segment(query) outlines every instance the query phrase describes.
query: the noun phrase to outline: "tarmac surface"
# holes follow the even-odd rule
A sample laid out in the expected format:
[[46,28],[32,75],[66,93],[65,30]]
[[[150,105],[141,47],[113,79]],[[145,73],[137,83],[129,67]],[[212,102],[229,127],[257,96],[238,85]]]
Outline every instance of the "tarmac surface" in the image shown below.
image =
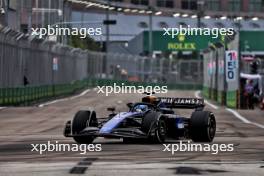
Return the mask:
[[[11,107],[0,110],[0,176],[59,175],[90,175],[94,176],[109,175],[127,176],[134,175],[149,175],[153,176],[166,175],[211,175],[215,176],[222,175],[246,176],[250,175],[259,176],[264,176],[264,129],[260,127],[264,125],[264,112],[259,110],[249,111],[239,111],[239,113],[253,123],[246,123],[224,108],[220,106],[216,109],[207,105],[205,109],[215,113],[217,124],[217,130],[215,139],[213,144],[234,144],[234,151],[230,152],[219,152],[217,155],[210,152],[182,152],[178,151],[173,154],[167,151],[163,151],[165,147],[161,144],[124,144],[121,139],[109,139],[99,138],[94,141],[95,144],[102,144],[102,151],[98,152],[89,152],[83,155],[78,152],[46,152],[41,155],[37,151],[32,151],[32,144],[45,144],[49,141],[52,143],[75,144],[72,138],[66,138],[62,135],[65,122],[71,119],[78,110],[92,107],[96,110],[98,118],[104,117],[109,113],[105,110],[109,106],[116,106],[118,111],[122,111],[127,110],[126,103],[140,101],[143,95],[127,94],[112,94],[107,97],[102,94],[97,94],[95,90],[91,90],[86,94],[81,96],[52,103],[42,107]],[[195,91],[171,91],[165,96],[182,97],[195,97]],[[190,110],[178,110],[178,113],[189,116],[191,112]],[[167,141],[171,144],[179,144],[179,141]]]

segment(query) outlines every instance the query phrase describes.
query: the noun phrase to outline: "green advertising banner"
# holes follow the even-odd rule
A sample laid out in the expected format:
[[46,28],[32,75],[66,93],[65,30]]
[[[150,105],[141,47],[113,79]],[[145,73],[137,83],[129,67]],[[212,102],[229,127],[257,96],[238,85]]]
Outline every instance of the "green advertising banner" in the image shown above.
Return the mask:
[[264,31],[240,31],[240,45],[241,51],[264,51],[264,45],[262,44],[260,44],[264,42]]
[[[213,38],[213,36],[209,35],[178,35],[173,38],[172,37],[168,35],[164,35],[164,31],[153,31],[152,39],[153,43],[152,49],[155,51],[193,51],[206,49],[211,43],[215,43],[224,40],[224,37],[220,36],[220,34],[218,38]],[[149,47],[149,33],[148,31],[144,31],[144,51],[148,51]]]

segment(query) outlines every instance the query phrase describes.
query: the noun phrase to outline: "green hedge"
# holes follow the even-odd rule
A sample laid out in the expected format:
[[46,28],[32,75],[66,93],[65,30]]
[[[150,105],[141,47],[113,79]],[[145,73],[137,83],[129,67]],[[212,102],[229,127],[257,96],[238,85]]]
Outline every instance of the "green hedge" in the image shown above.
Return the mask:
[[218,91],[217,94],[217,102],[222,105],[225,105],[225,97],[224,99],[225,95],[225,92],[223,91]]
[[[222,105],[226,105],[228,107],[232,108],[236,108],[237,106],[237,91],[228,91],[227,90],[226,95],[224,91],[220,91],[214,92],[212,90],[214,89],[211,89],[211,91],[210,90],[209,88],[204,86],[202,90],[203,90],[202,93],[205,98],[211,99],[217,102]],[[212,93],[218,93],[216,94],[217,96],[215,100],[215,96],[212,96]],[[210,94],[211,93],[211,96]]]
[[202,93],[205,98],[209,98],[209,88],[204,86],[203,87],[202,91],[203,89]]
[[11,105],[26,105],[32,102],[44,99],[48,99],[54,97],[71,94],[77,91],[86,87],[87,87],[87,81],[76,81],[76,82],[69,84],[62,84],[51,86],[53,85],[33,86],[28,87],[10,88],[1,88],[0,91],[0,105],[10,106]]
[[227,106],[231,108],[237,108],[237,91],[228,91],[226,95]]

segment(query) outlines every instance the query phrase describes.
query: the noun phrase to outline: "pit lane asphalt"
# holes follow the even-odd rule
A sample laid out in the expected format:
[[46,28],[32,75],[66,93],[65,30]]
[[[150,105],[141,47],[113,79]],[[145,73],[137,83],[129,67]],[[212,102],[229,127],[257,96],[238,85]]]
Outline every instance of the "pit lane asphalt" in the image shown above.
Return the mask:
[[[103,152],[90,152],[83,156],[77,152],[51,152],[41,155],[36,152],[31,152],[31,144],[43,143],[47,143],[47,141],[63,143],[75,143],[71,138],[65,138],[62,134],[65,122],[71,119],[78,110],[92,107],[96,110],[98,118],[103,117],[108,113],[105,109],[109,106],[116,106],[118,111],[122,111],[126,110],[126,103],[139,101],[142,95],[128,94],[112,94],[107,97],[102,94],[98,94],[93,89],[83,96],[42,107],[21,107],[17,108],[13,107],[0,110],[0,175],[65,175],[69,174],[96,175],[171,175],[179,174],[184,175],[195,175],[199,174],[206,175],[264,175],[264,130],[253,125],[244,123],[235,117],[223,107],[216,110],[208,106],[204,109],[214,112],[217,120],[217,134],[214,143],[235,144],[235,150],[232,152],[221,152],[216,155],[206,152],[177,152],[173,155],[168,152],[163,152],[164,147],[162,145],[144,144],[123,144],[121,140],[106,139],[102,138],[96,139],[94,143],[101,143]],[[195,97],[193,91],[171,91],[165,96],[182,97]],[[178,110],[179,114],[190,115],[191,110]],[[260,123],[264,121],[257,119]],[[174,143],[178,141],[168,141]]]

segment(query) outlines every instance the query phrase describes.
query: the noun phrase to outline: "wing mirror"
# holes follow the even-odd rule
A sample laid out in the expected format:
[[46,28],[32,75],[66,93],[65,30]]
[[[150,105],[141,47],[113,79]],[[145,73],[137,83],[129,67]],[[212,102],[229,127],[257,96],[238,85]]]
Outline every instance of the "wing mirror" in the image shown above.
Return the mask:
[[133,103],[127,103],[127,106],[130,110],[133,106]]

